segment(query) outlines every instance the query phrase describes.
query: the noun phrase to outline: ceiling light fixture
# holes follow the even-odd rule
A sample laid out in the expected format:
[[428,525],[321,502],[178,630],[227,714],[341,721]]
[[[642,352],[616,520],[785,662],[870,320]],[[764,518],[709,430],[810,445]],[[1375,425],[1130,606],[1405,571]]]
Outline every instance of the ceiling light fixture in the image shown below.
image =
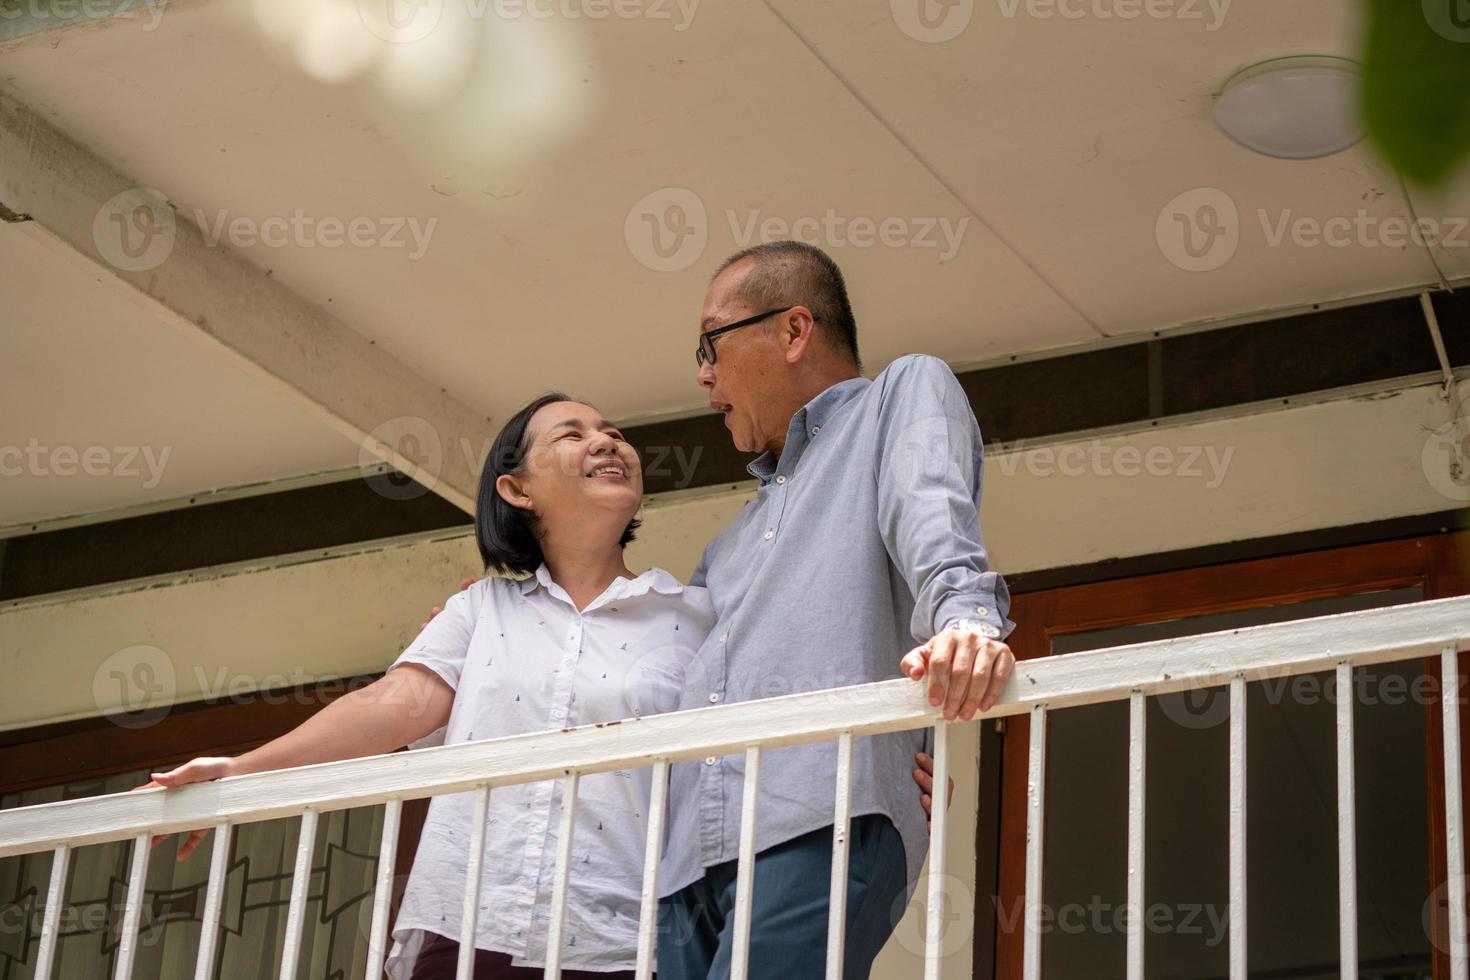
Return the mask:
[[1286,159],[1310,159],[1331,155],[1352,146],[1363,137],[1357,114],[1358,65],[1349,59],[1329,56],[1293,56],[1268,60],[1242,69],[1227,80],[1214,103],[1214,119],[1222,131],[1240,145],[1265,155]]

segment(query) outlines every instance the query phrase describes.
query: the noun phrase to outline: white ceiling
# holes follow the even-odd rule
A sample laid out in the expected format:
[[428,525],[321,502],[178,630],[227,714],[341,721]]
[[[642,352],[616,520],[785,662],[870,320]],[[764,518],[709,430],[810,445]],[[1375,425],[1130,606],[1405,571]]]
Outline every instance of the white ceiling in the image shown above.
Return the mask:
[[[271,30],[336,0],[206,0],[90,30],[52,32],[9,45],[0,72],[3,91],[43,112],[75,141],[171,200],[181,217],[362,217],[436,222],[422,258],[402,248],[247,247],[245,257],[476,410],[498,418],[546,387],[567,388],[619,418],[702,407],[691,356],[699,300],[711,268],[763,219],[898,219],[907,234],[939,222],[964,231],[952,256],[935,229],[936,247],[839,244],[816,229],[847,272],[870,369],[912,350],[967,362],[1187,323],[1424,284],[1436,276],[1426,250],[1369,240],[1346,247],[1272,245],[1260,219],[1408,215],[1398,181],[1361,146],[1323,160],[1285,163],[1233,145],[1210,122],[1211,95],[1236,68],[1276,55],[1354,53],[1348,0],[1234,0],[1165,0],[1150,7],[1199,17],[1097,17],[1129,0],[1062,0],[1085,17],[1042,16],[1051,0],[960,0],[952,9],[971,18],[958,36],[931,44],[912,38],[911,0],[773,0],[766,2],[635,0],[626,9],[671,15],[504,23],[465,19],[477,0],[443,0],[441,24],[422,44],[380,45],[380,65],[345,83],[316,80]],[[24,319],[7,310],[0,343],[32,362],[17,386],[19,356],[5,358],[3,398],[39,414],[19,429],[82,445],[104,442],[126,422],[190,451],[166,493],[352,464],[357,451],[281,394],[241,375],[227,384],[228,356],[102,301],[85,283],[37,270],[20,279]],[[1156,234],[1162,208],[1197,187],[1222,190],[1239,211],[1239,246],[1213,271],[1187,272],[1170,263]],[[62,488],[7,479],[0,524],[151,499],[136,488],[101,480]],[[670,271],[655,271],[641,212],[680,202],[697,233]],[[78,377],[67,349],[97,349],[97,333],[113,339],[97,378]],[[446,81],[452,100],[405,101],[403,77]],[[1420,214],[1470,214],[1464,188],[1433,202],[1416,194]],[[1450,277],[1470,274],[1470,249],[1436,250]],[[26,259],[0,234],[6,294]],[[458,45],[478,59],[456,75]],[[143,375],[150,384],[116,385],[116,378]]]
[[204,337],[165,325],[143,307],[121,299],[121,289],[59,257],[18,226],[0,223],[0,263],[5,285],[4,329],[0,329],[0,447],[17,450],[0,457],[0,526],[86,513],[358,464],[357,446],[303,410],[294,397],[268,386],[219,353]]

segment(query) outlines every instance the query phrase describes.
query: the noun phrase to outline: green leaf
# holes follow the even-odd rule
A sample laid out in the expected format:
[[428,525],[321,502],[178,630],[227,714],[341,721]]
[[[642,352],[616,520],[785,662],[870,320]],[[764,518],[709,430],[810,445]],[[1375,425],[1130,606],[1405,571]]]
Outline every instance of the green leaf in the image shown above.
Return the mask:
[[1362,112],[1367,135],[1392,164],[1414,183],[1431,187],[1441,184],[1470,155],[1470,0],[1366,0],[1368,17],[1362,81]]

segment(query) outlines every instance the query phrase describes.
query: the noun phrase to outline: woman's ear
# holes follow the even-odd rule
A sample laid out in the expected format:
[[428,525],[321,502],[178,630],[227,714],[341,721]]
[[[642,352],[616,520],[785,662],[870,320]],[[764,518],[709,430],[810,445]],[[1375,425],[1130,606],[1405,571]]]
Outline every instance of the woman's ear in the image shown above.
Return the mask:
[[533,511],[533,502],[520,480],[513,475],[503,474],[496,479],[495,487],[498,494],[505,502],[516,508],[529,511]]

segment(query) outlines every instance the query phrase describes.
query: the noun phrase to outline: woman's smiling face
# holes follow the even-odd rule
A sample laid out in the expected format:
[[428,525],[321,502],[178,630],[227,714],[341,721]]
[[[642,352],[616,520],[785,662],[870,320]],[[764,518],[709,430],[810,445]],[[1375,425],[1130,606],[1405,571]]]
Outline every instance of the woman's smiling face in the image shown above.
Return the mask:
[[[633,518],[642,502],[643,476],[639,457],[615,426],[589,405],[561,400],[544,406],[531,417],[526,436],[527,451],[523,468],[513,478],[501,477],[518,485],[544,527],[574,523],[587,515],[589,508],[619,515],[624,522]],[[501,493],[511,504],[524,505],[501,484]]]

